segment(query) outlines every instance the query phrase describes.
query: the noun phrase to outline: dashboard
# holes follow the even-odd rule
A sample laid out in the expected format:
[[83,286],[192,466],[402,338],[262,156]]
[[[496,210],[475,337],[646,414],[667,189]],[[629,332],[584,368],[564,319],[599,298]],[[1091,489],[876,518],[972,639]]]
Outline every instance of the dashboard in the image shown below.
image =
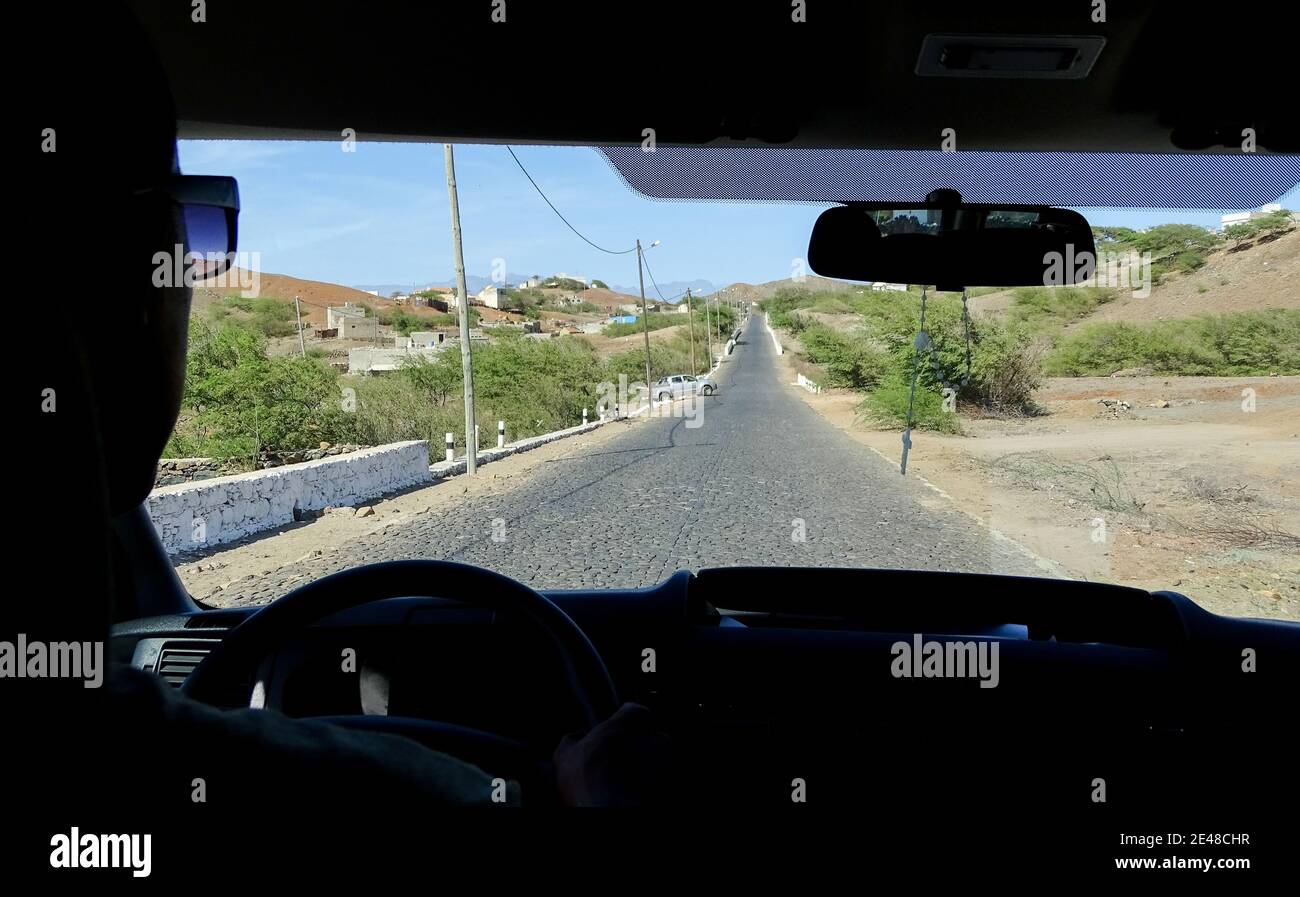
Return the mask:
[[[587,633],[604,660],[623,700],[649,706],[684,758],[680,787],[701,789],[732,802],[761,799],[755,781],[787,789],[792,771],[813,770],[842,782],[845,801],[896,788],[970,789],[972,781],[1020,783],[1017,794],[1055,793],[1056,777],[1082,775],[1105,756],[1150,790],[1166,780],[1136,760],[1160,754],[1171,783],[1207,750],[1284,726],[1283,670],[1300,682],[1300,625],[1216,617],[1176,593],[1027,578],[860,570],[732,568],[678,573],[649,590],[544,592]],[[557,652],[522,619],[436,597],[384,599],[338,613],[292,634],[267,657],[256,675],[255,706],[297,717],[372,714],[430,719],[477,728],[525,743],[544,755],[580,722]],[[154,617],[117,625],[113,634],[114,657],[177,683],[254,608]],[[900,647],[924,642],[996,645],[996,682],[975,676],[900,675]],[[1240,673],[1243,645],[1271,659],[1273,676],[1252,678]],[[723,782],[714,781],[717,763],[733,773]],[[1044,755],[1060,761],[1044,769]]]

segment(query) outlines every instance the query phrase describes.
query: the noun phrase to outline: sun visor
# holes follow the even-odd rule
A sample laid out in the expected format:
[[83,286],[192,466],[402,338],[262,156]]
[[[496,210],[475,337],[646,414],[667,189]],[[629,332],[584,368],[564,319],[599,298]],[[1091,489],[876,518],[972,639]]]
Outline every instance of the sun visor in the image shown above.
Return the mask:
[[1223,210],[1253,209],[1277,200],[1300,182],[1300,155],[1068,153],[1054,152],[1010,153],[877,150],[845,148],[659,146],[648,152],[639,145],[598,147],[629,187],[651,198],[726,201],[883,202],[921,202],[936,188],[956,189],[968,202],[1059,206]]

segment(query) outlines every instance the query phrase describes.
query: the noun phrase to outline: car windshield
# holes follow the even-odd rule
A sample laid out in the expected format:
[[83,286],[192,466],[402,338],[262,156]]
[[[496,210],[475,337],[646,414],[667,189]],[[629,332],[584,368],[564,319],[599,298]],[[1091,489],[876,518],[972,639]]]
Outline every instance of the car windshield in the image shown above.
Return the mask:
[[[441,146],[344,142],[181,141],[180,162],[186,174],[235,175],[240,185],[239,255],[228,273],[194,285],[184,404],[147,507],[182,580],[197,601],[212,608],[267,603],[310,580],[366,563],[405,558],[451,559],[489,568],[541,589],[648,587],[679,571],[732,566],[866,567],[1001,573],[1098,581],[1181,592],[1215,613],[1300,620],[1300,217],[1292,168],[1262,169],[1246,209],[1095,208],[1035,195],[1014,200],[1075,206],[1094,226],[1098,263],[1088,283],[936,292],[932,284],[864,283],[819,278],[805,261],[812,224],[836,196],[754,196],[749,202],[645,196],[639,148],[454,146],[455,208]],[[911,209],[875,215],[891,233],[927,230]],[[706,166],[709,156],[676,156],[673,166]],[[1015,213],[999,226],[1026,226],[1033,213]]]

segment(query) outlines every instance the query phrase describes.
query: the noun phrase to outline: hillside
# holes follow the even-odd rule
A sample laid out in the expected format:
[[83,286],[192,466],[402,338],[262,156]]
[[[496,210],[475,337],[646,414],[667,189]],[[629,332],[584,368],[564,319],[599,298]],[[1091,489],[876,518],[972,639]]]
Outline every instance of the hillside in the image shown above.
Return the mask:
[[[281,299],[291,303],[295,295],[301,297],[303,318],[312,327],[325,327],[326,308],[348,302],[369,304],[376,308],[388,306],[396,307],[395,303],[348,286],[298,278],[281,274],[258,272],[257,293],[249,298],[268,298]],[[204,311],[227,295],[240,292],[239,288],[230,286],[210,287],[199,283],[194,288],[193,305],[194,313]],[[248,283],[254,273],[235,268],[224,280],[230,284],[237,275],[240,282]]]
[[[634,333],[616,337],[609,337],[602,334],[585,334],[577,338],[585,340],[593,346],[600,357],[605,358],[624,352],[641,350],[644,344],[644,334]],[[669,344],[680,335],[683,339],[687,338],[685,324],[666,327],[650,331],[649,336],[652,344]],[[698,326],[697,334],[703,334],[703,323]]]
[[1102,306],[1084,321],[1115,321],[1138,322],[1280,308],[1300,308],[1300,227],[1273,240],[1217,249],[1207,254],[1205,265],[1193,273],[1169,275],[1144,299],[1123,292],[1115,301]]
[[[1091,312],[1064,324],[1066,330],[1094,322],[1116,322],[1139,323],[1271,309],[1300,309],[1300,227],[1279,237],[1217,248],[1205,254],[1205,264],[1191,274],[1169,273],[1144,297],[1135,296],[1128,290],[1120,291],[1114,300],[1099,306]],[[1016,289],[1005,289],[973,297],[969,303],[973,312],[996,316],[1009,310],[1015,303]]]
[[722,301],[760,301],[769,298],[781,289],[801,288],[813,291],[864,290],[864,284],[830,279],[808,274],[801,282],[788,278],[756,284],[741,282],[729,284],[712,295]]
[[[590,288],[576,293],[577,297],[583,301],[591,303],[612,314],[617,314],[617,306],[630,303],[640,304],[640,297],[603,288]],[[655,297],[647,295],[647,301]]]
[[[411,317],[434,318],[442,315],[436,309],[409,305],[399,306],[394,300],[342,285],[299,278],[281,274],[259,273],[256,295],[248,297],[280,300],[291,306],[295,296],[300,297],[302,318],[308,329],[323,328],[326,323],[326,309],[331,306],[339,306],[348,302],[367,305],[376,311],[401,309]],[[193,312],[197,314],[220,302],[226,296],[242,292],[239,288],[230,286],[212,287],[201,284],[195,286],[193,293]],[[515,313],[474,306],[482,320],[520,321],[522,316]],[[237,275],[246,284],[252,276],[251,272],[235,269],[226,282]]]

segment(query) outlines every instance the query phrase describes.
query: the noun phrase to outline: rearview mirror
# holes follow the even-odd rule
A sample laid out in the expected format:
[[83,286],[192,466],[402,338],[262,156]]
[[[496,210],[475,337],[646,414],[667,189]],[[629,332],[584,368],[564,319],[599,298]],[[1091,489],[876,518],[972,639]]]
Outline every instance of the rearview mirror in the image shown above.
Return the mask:
[[1067,285],[1087,281],[1095,270],[1095,246],[1090,224],[1077,212],[1045,206],[1000,206],[962,203],[955,191],[939,190],[931,194],[926,203],[913,205],[858,203],[829,209],[819,216],[809,241],[808,264],[815,273],[829,278],[909,284],[932,284],[945,291],[977,286]]

